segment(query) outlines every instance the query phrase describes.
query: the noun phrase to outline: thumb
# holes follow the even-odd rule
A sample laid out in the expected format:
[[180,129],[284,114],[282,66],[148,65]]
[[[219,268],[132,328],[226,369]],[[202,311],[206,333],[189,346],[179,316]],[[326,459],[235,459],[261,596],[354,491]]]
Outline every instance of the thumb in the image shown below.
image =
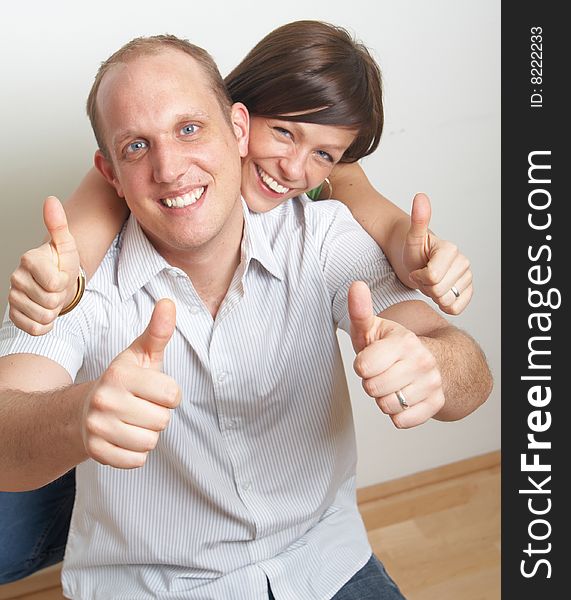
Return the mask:
[[350,334],[354,349],[358,353],[372,341],[371,331],[375,325],[376,319],[373,307],[371,293],[367,283],[360,281],[356,281],[351,285],[348,295],[348,310],[350,321]]
[[428,229],[431,216],[431,206],[430,201],[427,195],[422,193],[417,193],[413,199],[411,211],[411,226],[409,230],[409,235],[415,238],[425,238],[428,234]]
[[79,263],[79,259],[74,239],[69,230],[65,211],[60,201],[54,196],[48,196],[44,202],[43,213],[44,223],[49,234],[50,238],[50,243],[57,253],[59,270],[64,270],[77,271]]
[[427,264],[428,260],[429,226],[431,215],[431,207],[429,197],[423,193],[419,193],[414,196],[411,210],[410,221],[411,219],[410,227],[407,233],[404,254],[404,261],[406,266],[410,272],[423,267]]
[[130,351],[135,354],[138,361],[142,366],[157,369],[161,369],[162,365],[164,349],[172,337],[176,323],[176,308],[174,302],[168,299],[160,299],[155,307],[148,325],[144,332],[133,342],[129,348]]

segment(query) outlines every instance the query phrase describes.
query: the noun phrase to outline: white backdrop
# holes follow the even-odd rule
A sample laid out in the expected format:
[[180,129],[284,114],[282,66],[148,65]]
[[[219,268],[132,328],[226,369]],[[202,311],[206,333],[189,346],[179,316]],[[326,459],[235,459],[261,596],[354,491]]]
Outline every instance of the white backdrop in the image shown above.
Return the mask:
[[340,334],[351,388],[359,445],[358,481],[361,487],[500,448],[500,366],[499,343],[500,317],[500,2],[492,0],[437,0],[321,2],[294,0],[286,3],[248,2],[195,2],[179,0],[101,0],[91,3],[68,0],[33,1],[4,4],[0,21],[0,115],[3,137],[0,146],[3,218],[1,222],[0,297],[4,306],[9,276],[23,251],[39,243],[43,236],[41,205],[46,194],[66,198],[90,165],[95,145],[83,105],[99,63],[133,36],[174,33],[206,48],[214,56],[224,76],[263,35],[281,24],[298,19],[321,19],[349,28],[371,49],[383,69],[387,122],[379,150],[362,164],[378,190],[408,211],[414,192],[426,191],[433,203],[432,228],[441,236],[455,241],[471,260],[475,279],[475,297],[464,314],[451,320],[472,334],[483,347],[493,370],[496,386],[490,400],[474,414],[457,423],[431,422],[414,430],[398,431],[364,394],[351,369],[353,352],[346,335]]

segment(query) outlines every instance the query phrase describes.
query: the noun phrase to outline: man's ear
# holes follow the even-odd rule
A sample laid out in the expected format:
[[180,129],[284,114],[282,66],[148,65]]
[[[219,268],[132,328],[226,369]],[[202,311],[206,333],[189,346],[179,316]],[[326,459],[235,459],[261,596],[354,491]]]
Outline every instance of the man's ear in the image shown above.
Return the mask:
[[111,161],[105,157],[101,150],[97,150],[94,156],[94,164],[97,169],[104,177],[115,189],[118,196],[124,198],[123,190],[121,185],[115,174],[113,165]]
[[240,157],[245,157],[248,152],[249,130],[249,124],[250,120],[249,113],[245,105],[241,103],[233,103],[231,111],[231,119],[236,137],[238,142]]

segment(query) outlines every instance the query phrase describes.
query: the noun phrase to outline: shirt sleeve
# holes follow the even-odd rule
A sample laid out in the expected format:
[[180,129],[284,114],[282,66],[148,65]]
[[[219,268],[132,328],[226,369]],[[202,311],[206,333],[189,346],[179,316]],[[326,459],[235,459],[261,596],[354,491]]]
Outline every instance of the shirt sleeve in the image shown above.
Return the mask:
[[[82,365],[88,338],[88,322],[85,312],[85,306],[80,305],[67,315],[56,319],[53,329],[44,336],[32,336],[17,328],[8,317],[9,308],[6,309],[3,323],[0,329],[0,356],[25,353],[38,355],[48,358],[61,365],[70,375],[73,381]],[[86,294],[81,304],[90,304]]]
[[356,221],[346,206],[336,201],[321,201],[305,205],[306,214],[318,248],[321,266],[332,303],[333,316],[337,326],[348,332],[349,328],[348,308],[347,304],[349,287],[353,281],[363,281],[368,284],[371,291],[374,309],[377,314],[388,307],[403,301],[425,299],[420,293],[405,286],[398,278],[380,247]]

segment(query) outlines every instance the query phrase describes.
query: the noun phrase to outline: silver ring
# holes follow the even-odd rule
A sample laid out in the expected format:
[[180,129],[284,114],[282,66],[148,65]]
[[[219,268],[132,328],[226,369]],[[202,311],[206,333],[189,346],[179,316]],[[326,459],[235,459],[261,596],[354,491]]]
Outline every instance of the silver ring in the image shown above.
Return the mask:
[[452,292],[455,296],[457,299],[460,295],[460,293],[456,286],[452,286],[451,289]]
[[409,406],[403,393],[401,390],[397,390],[395,393],[400,405],[403,410],[409,408]]

